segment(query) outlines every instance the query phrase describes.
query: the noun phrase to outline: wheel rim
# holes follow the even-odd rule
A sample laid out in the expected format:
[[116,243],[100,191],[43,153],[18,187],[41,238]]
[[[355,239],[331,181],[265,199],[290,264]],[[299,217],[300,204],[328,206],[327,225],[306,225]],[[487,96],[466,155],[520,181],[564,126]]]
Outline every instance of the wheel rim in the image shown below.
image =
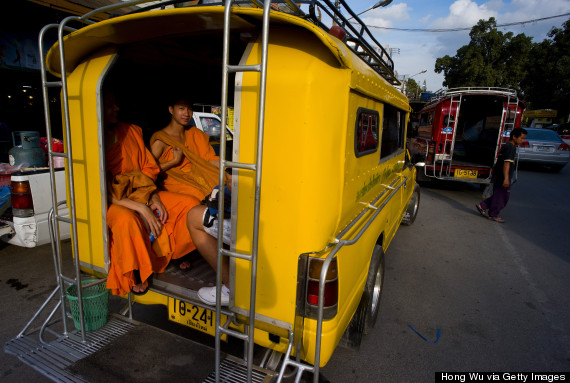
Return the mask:
[[382,285],[382,271],[380,266],[376,272],[372,293],[371,306],[371,312],[374,313],[378,308]]
[[414,192],[412,198],[412,205],[411,203],[412,209],[410,213],[410,218],[413,218],[416,214],[418,209],[419,203],[418,193],[416,192]]

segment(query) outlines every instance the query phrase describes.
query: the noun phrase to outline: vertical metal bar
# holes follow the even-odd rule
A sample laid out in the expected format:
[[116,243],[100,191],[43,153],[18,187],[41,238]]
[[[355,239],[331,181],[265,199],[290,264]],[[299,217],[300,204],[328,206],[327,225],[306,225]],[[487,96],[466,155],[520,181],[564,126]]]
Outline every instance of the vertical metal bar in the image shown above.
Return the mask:
[[65,57],[63,35],[66,23],[72,20],[80,20],[80,18],[75,16],[71,16],[64,19],[59,26],[58,31],[59,50],[61,66],[62,94],[63,113],[65,129],[67,139],[65,143],[68,160],[69,202],[70,202],[69,208],[72,222],[72,238],[77,288],[77,292],[79,304],[79,314],[81,326],[81,341],[86,342],[86,333],[84,319],[81,278],[80,266],[78,250],[77,235],[77,228],[75,202],[73,166],[72,159],[71,135],[67,83],[67,74],[65,62]]
[[253,362],[254,340],[255,317],[256,297],[257,268],[258,254],[259,228],[262,167],[263,149],[266,86],[269,30],[270,9],[271,2],[267,0],[264,1],[262,36],[262,53],[260,78],[259,99],[258,133],[257,142],[256,177],[255,195],[254,218],[252,249],[251,282],[250,299],[249,338],[247,368],[247,376],[248,382],[251,381]]
[[225,163],[226,141],[226,132],[228,80],[229,50],[230,24],[230,17],[232,0],[225,0],[223,42],[222,77],[221,107],[222,107],[220,147],[219,184],[220,190],[218,210],[217,266],[216,279],[216,316],[215,339],[215,381],[220,383],[221,344],[221,302],[222,280],[222,268],[223,256],[221,250],[223,247],[223,231],[224,193],[225,191],[223,182]]
[[316,335],[315,354],[313,383],[318,383],[319,378],[321,343],[322,326],[324,317],[323,311],[324,303],[324,286],[329,266],[337,252],[343,247],[345,241],[341,241],[330,254],[326,257],[322,267],[319,283],[319,294],[318,309],[317,324]]
[[[50,187],[52,195],[52,208],[57,217],[59,213],[57,199],[57,192],[55,180],[55,172],[53,164],[52,146],[51,143],[52,139],[50,115],[49,100],[49,95],[47,82],[47,70],[45,61],[44,46],[44,39],[47,31],[54,28],[58,28],[58,24],[48,24],[40,32],[38,43],[39,49],[41,72],[44,114],[48,144],[50,178]],[[54,235],[52,239],[52,251],[54,259],[54,264],[56,268],[57,280],[60,290],[61,310],[64,334],[68,333],[64,292],[64,282],[61,277],[61,246],[58,221],[56,219],[54,227]]]

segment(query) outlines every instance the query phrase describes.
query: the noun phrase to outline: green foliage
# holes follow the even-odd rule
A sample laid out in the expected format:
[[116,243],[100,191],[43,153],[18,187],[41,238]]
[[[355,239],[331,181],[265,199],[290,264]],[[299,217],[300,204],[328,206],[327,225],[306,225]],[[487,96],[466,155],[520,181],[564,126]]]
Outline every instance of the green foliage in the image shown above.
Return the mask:
[[496,21],[491,17],[488,21],[480,20],[472,29],[470,33],[471,40],[469,44],[458,49],[454,57],[446,56],[437,59],[435,65],[435,71],[439,73],[443,72],[445,77],[444,85],[450,87],[470,86],[503,87],[512,88],[520,91],[520,83],[525,76],[525,63],[532,48],[532,39],[522,34],[514,36],[512,32],[504,33],[496,29]]
[[407,93],[415,95],[420,93],[422,90],[420,85],[412,78],[409,78],[405,81],[407,81]]
[[525,90],[526,99],[531,102],[533,109],[540,109],[547,108],[559,110],[559,115],[567,118],[570,110],[570,19],[563,24],[563,29],[557,28],[553,28],[543,42],[534,45],[529,57],[527,65],[527,70],[529,74],[522,83]]
[[546,39],[539,43],[533,43],[532,38],[522,34],[515,35],[511,32],[504,33],[497,30],[495,19],[481,20],[470,31],[470,43],[458,49],[454,57],[448,55],[436,59],[435,72],[445,74],[444,86],[451,87],[479,86],[490,87],[503,87],[517,90],[518,94],[534,109],[550,108],[559,110],[559,116],[567,118],[570,111],[570,19],[565,22],[562,28],[553,28]]

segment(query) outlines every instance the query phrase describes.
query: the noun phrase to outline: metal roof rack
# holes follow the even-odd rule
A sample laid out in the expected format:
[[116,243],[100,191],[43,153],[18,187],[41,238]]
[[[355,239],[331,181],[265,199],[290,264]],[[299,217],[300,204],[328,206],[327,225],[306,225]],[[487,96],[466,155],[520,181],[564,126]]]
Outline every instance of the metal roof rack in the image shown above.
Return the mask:
[[[323,24],[315,12],[318,7],[332,19],[333,23],[338,25],[346,31],[347,35],[346,39],[348,48],[361,58],[375,71],[392,85],[401,85],[394,72],[394,62],[388,53],[384,48],[372,35],[367,27],[345,2],[344,0],[334,0],[338,4],[338,8],[328,0],[314,0],[310,2],[310,14],[311,22],[328,32],[330,28]],[[351,16],[348,19],[341,13],[343,9]]]
[[507,88],[495,87],[456,87],[458,88],[441,89],[434,93],[434,95],[429,99],[428,104],[439,100],[443,98],[457,94],[491,94],[516,97],[517,93],[516,90]]

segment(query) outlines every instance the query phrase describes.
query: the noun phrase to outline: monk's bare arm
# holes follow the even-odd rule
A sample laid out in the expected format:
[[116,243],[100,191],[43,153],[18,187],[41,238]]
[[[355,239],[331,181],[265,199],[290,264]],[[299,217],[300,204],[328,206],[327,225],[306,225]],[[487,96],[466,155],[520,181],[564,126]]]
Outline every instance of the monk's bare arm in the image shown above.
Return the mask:
[[169,160],[170,161],[165,161],[160,158],[167,147],[165,143],[157,139],[151,146],[151,151],[156,160],[156,161],[160,168],[162,172],[165,172],[171,168],[176,166],[181,162],[183,154],[180,148],[173,147],[173,159]]

